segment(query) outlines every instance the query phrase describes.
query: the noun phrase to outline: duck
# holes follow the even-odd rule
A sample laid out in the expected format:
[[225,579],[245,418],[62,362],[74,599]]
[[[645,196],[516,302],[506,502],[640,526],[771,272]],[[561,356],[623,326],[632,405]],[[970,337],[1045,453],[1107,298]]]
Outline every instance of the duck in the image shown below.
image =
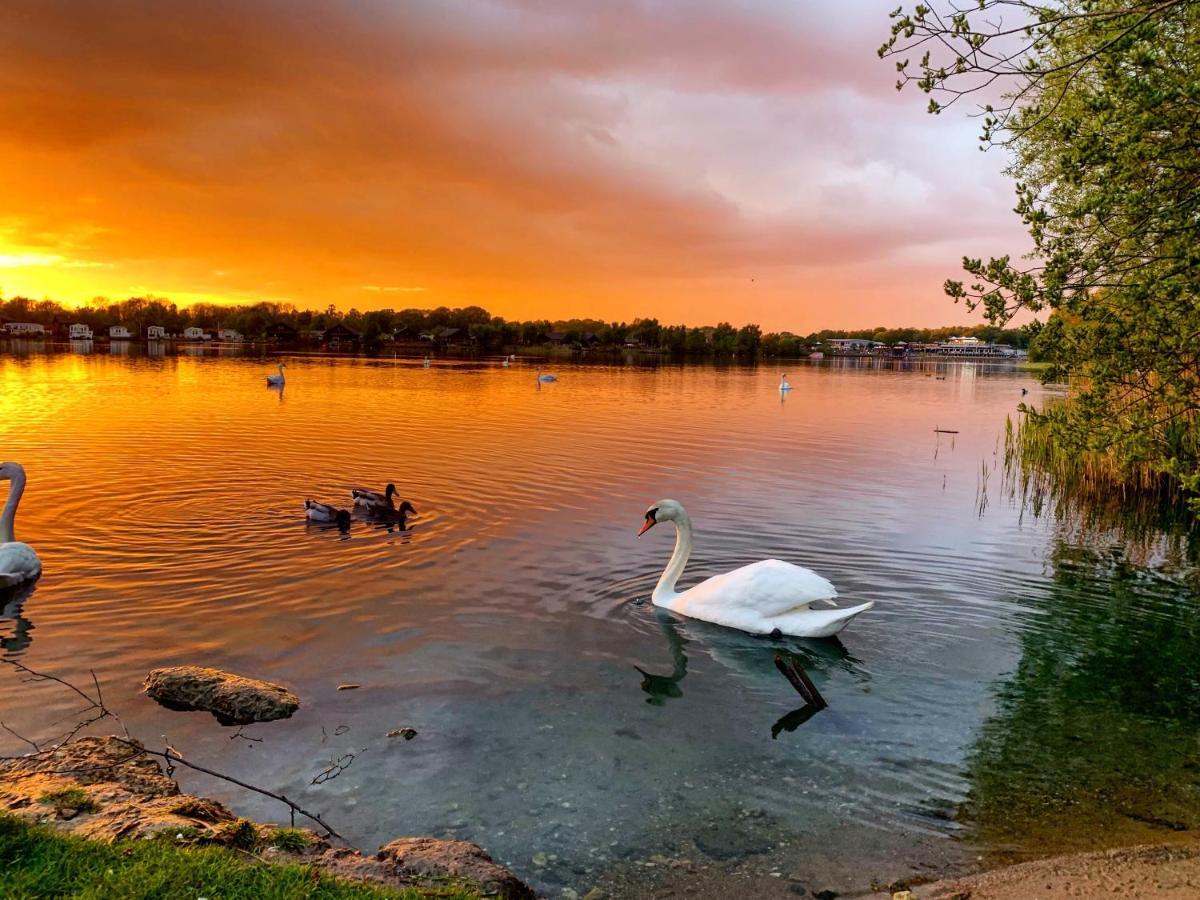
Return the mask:
[[781,380],[779,386],[779,390],[782,392],[791,391],[791,386],[787,379],[786,373],[781,373]]
[[557,376],[552,374],[543,374],[539,369],[536,378],[538,382],[544,383],[557,382]]
[[[763,560],[708,579],[682,592],[675,588],[690,556],[693,539],[691,519],[682,504],[672,499],[665,499],[653,504],[646,511],[638,537],[664,521],[674,524],[677,533],[675,549],[652,594],[652,604],[681,615],[759,635],[785,635],[808,638],[824,638],[836,635],[857,616],[873,607],[873,601],[847,608],[839,608],[832,602],[838,593],[829,581],[811,570],[775,559]],[[831,603],[832,609],[813,609],[812,604],[819,601]]]
[[375,520],[391,522],[397,522],[403,527],[408,516],[416,514],[416,510],[410,502],[405,500],[397,507],[385,505],[379,505],[366,507],[366,514]]
[[355,506],[370,510],[377,508],[395,509],[394,497],[396,490],[394,483],[388,483],[383,493],[365,489],[352,489],[351,493]]
[[343,531],[349,529],[351,522],[351,515],[349,511],[311,499],[305,499],[306,518],[310,521],[326,523],[336,523]]
[[35,550],[27,544],[14,540],[14,522],[17,509],[26,485],[26,472],[20,464],[13,462],[0,463],[0,480],[8,480],[10,484],[9,494],[0,516],[0,589],[13,588],[36,580],[42,574],[42,563]]
[[284,368],[286,367],[285,363],[278,363],[278,375],[266,375],[266,381],[268,386],[282,387],[285,383]]

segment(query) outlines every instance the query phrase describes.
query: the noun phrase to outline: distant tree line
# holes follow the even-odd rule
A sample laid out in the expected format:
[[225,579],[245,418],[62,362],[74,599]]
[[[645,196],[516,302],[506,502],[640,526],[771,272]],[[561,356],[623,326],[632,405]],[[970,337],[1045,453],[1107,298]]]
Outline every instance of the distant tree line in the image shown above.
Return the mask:
[[0,301],[0,319],[40,323],[48,327],[55,323],[84,323],[101,335],[112,325],[123,324],[134,334],[144,334],[148,325],[161,325],[172,335],[194,325],[214,332],[218,327],[234,329],[251,339],[263,336],[272,325],[284,323],[302,333],[320,332],[341,322],[359,333],[367,346],[388,339],[418,341],[421,335],[457,330],[448,343],[463,343],[481,351],[556,344],[568,347],[612,348],[629,346],[678,355],[798,357],[823,347],[830,338],[851,337],[885,342],[935,342],[956,335],[970,335],[1020,348],[1028,347],[1031,329],[1003,329],[991,326],[953,326],[931,329],[881,327],[855,330],[824,330],[804,335],[782,332],[763,333],[757,324],[737,327],[725,322],[705,327],[661,324],[656,318],[639,318],[630,323],[590,319],[509,321],[478,306],[342,312],[332,305],[323,310],[301,310],[289,304],[263,302],[246,305],[199,303],[182,307],[159,297],[135,297],[115,302],[99,299],[82,307],[68,308],[54,301],[16,297]]

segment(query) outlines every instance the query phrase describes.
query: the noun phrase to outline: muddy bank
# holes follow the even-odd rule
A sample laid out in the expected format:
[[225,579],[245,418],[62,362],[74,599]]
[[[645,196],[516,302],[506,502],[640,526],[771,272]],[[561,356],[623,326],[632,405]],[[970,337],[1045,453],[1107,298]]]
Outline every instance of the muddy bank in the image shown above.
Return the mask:
[[311,830],[256,823],[238,817],[219,802],[184,794],[154,759],[139,752],[140,744],[115,737],[82,737],[53,752],[0,762],[0,812],[37,822],[80,836],[103,841],[162,838],[187,846],[210,843],[236,847],[267,863],[278,861],[315,865],[332,875],[399,888],[445,886],[449,879],[484,895],[513,900],[533,900],[533,891],[476,845],[463,841],[415,837],[398,838],[369,855],[346,848],[334,847]]

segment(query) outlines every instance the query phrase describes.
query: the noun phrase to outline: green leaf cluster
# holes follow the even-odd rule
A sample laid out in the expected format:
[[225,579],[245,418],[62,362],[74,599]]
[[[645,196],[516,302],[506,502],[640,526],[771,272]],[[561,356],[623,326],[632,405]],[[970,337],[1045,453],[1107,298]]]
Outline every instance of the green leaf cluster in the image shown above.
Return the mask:
[[[1075,390],[1071,401],[1040,412],[1063,453],[1104,454],[1118,472],[1155,472],[1184,492],[1200,496],[1200,4],[1192,0],[1066,0],[1053,3],[980,0],[976,7],[959,11],[921,6],[893,13],[893,33],[880,55],[902,55],[930,46],[917,74],[908,75],[907,59],[900,60],[901,88],[909,81],[943,98],[942,107],[972,93],[993,100],[981,108],[983,145],[1003,147],[1010,155],[1009,173],[1016,181],[1017,209],[1032,239],[1033,251],[1020,265],[1009,257],[962,260],[970,281],[947,281],[946,292],[1002,324],[1023,310],[1046,315],[1033,350],[1050,363],[1045,380],[1069,382]],[[939,52],[955,57],[950,66],[936,58]]]

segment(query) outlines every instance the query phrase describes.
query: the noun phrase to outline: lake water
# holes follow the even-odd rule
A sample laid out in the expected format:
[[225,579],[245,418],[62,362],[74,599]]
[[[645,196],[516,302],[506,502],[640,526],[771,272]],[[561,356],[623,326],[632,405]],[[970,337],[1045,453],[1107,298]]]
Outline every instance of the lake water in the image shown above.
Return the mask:
[[[781,399],[776,368],[552,366],[559,383],[538,387],[532,365],[290,357],[282,394],[264,386],[273,361],[214,355],[152,357],[37,352],[0,357],[0,457],[24,463],[30,477],[16,532],[40,551],[46,574],[22,603],[11,598],[0,621],[4,655],[73,680],[97,675],[134,734],[158,744],[164,734],[190,758],[293,796],[368,850],[399,834],[436,834],[474,840],[551,895],[615,879],[664,881],[700,866],[786,887],[861,892],[869,882],[963,867],[983,858],[1148,837],[1200,823],[1200,679],[1194,649],[1200,628],[1191,551],[1132,552],[1123,536],[1025,512],[1002,496],[997,471],[1005,421],[1036,381],[1010,368],[965,364],[796,363]],[[697,547],[684,584],[766,556],[806,565],[834,581],[844,603],[876,602],[835,641],[769,640],[661,614],[646,600],[673,547],[669,526],[634,538],[648,503],[667,496],[685,503],[697,527]],[[247,728],[248,742],[203,713],[171,713],[138,694],[148,669],[169,664],[208,664],[290,685],[303,699],[294,719]],[[303,499],[347,501],[350,487],[394,481],[420,514],[402,531],[356,521],[349,534],[305,524]],[[0,668],[0,710],[6,725],[48,736],[75,705],[51,685],[27,685]],[[830,706],[811,717],[773,662],[780,649],[800,658]],[[183,787],[219,797],[250,816],[279,819],[279,806],[181,770]],[[310,783],[329,761],[357,754],[343,774],[318,786]],[[412,742],[384,735],[405,725],[420,732]],[[3,734],[0,751],[23,749]]]

